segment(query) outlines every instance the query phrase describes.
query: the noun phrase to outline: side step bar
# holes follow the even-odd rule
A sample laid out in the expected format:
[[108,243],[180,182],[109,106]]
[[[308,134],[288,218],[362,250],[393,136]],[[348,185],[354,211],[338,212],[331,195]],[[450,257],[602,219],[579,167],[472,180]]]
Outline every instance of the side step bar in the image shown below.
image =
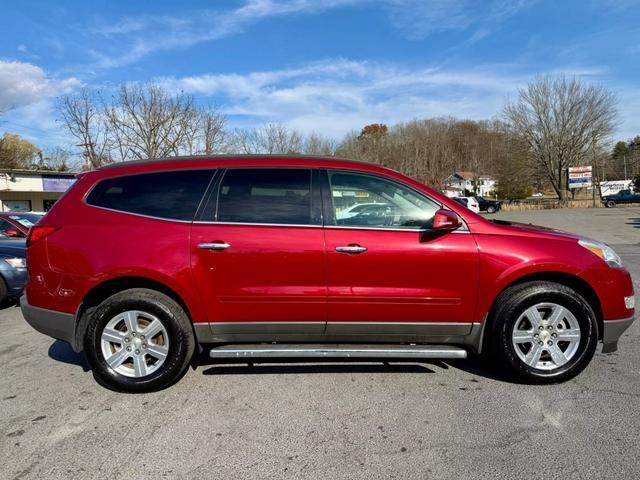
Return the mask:
[[304,344],[250,344],[238,345],[225,345],[212,348],[209,354],[211,358],[317,358],[321,357],[332,358],[374,358],[463,359],[467,358],[467,352],[463,348],[446,345],[392,345]]

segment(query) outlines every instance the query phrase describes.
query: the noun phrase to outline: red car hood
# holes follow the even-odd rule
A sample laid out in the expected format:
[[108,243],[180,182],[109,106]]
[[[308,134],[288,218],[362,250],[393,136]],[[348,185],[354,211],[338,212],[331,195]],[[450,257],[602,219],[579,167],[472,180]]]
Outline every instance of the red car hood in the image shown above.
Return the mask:
[[535,234],[548,236],[561,237],[561,238],[578,240],[583,239],[587,239],[587,237],[577,234],[547,227],[530,224],[498,220],[491,221],[496,225],[504,227],[512,232],[516,231],[525,234]]

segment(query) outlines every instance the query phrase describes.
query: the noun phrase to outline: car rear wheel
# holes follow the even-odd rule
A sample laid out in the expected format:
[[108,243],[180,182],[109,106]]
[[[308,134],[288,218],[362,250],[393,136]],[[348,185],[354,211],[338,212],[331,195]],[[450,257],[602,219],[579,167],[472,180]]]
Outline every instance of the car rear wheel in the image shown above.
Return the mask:
[[130,289],[116,294],[103,301],[93,313],[84,340],[84,349],[97,381],[104,386],[113,390],[139,393],[159,390],[168,387],[180,378],[187,369],[195,348],[195,341],[190,321],[183,309],[171,298],[156,291],[145,289]]
[[494,331],[498,358],[521,378],[527,381],[543,383],[561,382],[574,377],[587,366],[594,354],[598,339],[597,321],[593,310],[585,299],[571,288],[557,283],[540,281],[520,285],[507,290],[500,296],[495,309],[495,327]]
[[612,208],[616,206],[616,203],[614,201],[610,200],[608,200],[605,205],[606,205],[607,208]]
[[1,275],[0,278],[0,305],[4,304],[7,301],[8,297],[8,290],[7,285],[3,277]]
[[487,212],[491,214],[495,213],[496,211],[496,207],[492,205],[491,205],[487,207]]

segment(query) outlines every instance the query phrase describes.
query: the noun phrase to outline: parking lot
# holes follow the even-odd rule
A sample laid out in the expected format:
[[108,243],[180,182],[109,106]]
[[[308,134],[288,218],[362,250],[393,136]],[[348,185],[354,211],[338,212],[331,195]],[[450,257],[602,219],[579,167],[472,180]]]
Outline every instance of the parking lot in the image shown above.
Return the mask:
[[[225,364],[201,362],[173,387],[162,392],[144,395],[117,394],[96,385],[82,355],[75,354],[69,346],[35,332],[23,321],[18,307],[0,310],[0,440],[0,478],[14,479],[33,478],[311,478],[401,478],[639,478],[640,470],[636,454],[640,449],[640,325],[637,321],[621,339],[619,352],[607,355],[597,353],[591,365],[576,379],[560,385],[534,386],[512,383],[496,369],[476,360],[411,362]],[[578,232],[614,245],[633,275],[636,291],[640,290],[640,207],[609,209],[572,209],[501,213],[494,217],[540,224]]]

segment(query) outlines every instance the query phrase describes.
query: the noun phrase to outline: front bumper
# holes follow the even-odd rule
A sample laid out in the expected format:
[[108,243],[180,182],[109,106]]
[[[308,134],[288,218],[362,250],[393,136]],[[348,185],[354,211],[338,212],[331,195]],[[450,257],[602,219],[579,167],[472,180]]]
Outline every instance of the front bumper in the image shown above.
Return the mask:
[[618,340],[634,321],[635,317],[633,316],[627,318],[618,320],[606,321],[603,322],[603,333],[602,338],[603,344],[602,353],[609,353],[617,351],[618,347]]
[[12,298],[18,298],[22,294],[23,290],[27,277],[27,270],[23,269],[5,268],[2,272],[2,276],[7,286],[8,296]]
[[25,319],[33,328],[39,332],[54,338],[65,341],[73,345],[75,333],[75,316],[71,314],[54,311],[40,308],[29,305],[25,294],[21,296],[20,303],[21,310]]

